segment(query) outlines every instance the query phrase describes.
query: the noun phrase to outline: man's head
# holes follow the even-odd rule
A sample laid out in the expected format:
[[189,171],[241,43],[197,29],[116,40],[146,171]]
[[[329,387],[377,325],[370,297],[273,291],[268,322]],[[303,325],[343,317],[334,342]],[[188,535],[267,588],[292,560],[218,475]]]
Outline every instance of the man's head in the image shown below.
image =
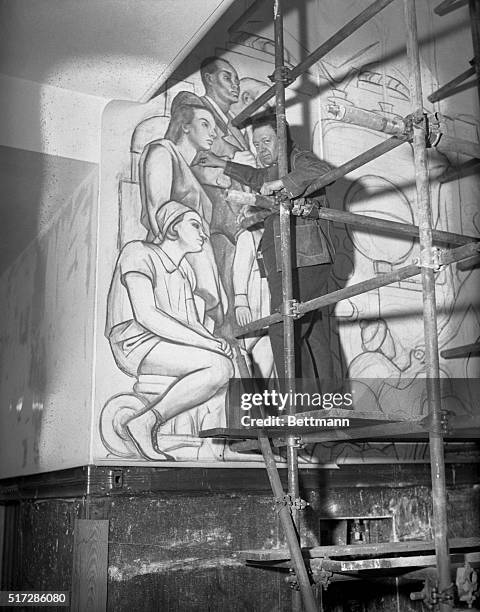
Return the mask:
[[249,77],[245,77],[239,80],[239,97],[238,102],[232,105],[230,110],[234,115],[238,115],[242,110],[248,106],[257,98],[269,88],[268,83]]
[[229,109],[231,105],[238,101],[240,91],[238,74],[231,64],[227,61],[216,57],[208,57],[201,63],[200,70],[201,78],[207,95],[217,102],[222,109],[225,108]]
[[[278,162],[279,144],[276,129],[276,116],[272,113],[267,113],[262,115],[254,116],[252,120],[253,138],[253,143],[257,153],[258,158],[264,167],[268,167],[273,165]],[[293,145],[288,124],[287,125],[287,154],[290,154]]]

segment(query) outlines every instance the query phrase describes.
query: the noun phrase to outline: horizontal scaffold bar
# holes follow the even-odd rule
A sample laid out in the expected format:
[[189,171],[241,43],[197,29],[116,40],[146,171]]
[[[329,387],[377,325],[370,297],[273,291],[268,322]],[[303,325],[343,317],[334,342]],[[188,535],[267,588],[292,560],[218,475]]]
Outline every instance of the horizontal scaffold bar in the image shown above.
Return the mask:
[[[311,216],[325,219],[361,228],[376,229],[387,233],[400,234],[419,237],[419,229],[416,225],[397,222],[353,213],[326,208],[312,210]],[[480,239],[479,237],[465,235],[439,230],[432,230],[432,236],[433,242],[445,244],[456,244],[460,245],[470,243]]]
[[439,177],[438,181],[442,184],[468,176],[478,173],[480,169],[480,160],[474,158],[463,163],[457,166],[449,168],[444,174]]
[[443,358],[448,359],[457,358],[480,355],[480,342],[476,342],[471,344],[459,346],[454,348],[443,350],[439,353]]
[[439,4],[434,10],[435,13],[440,16],[443,16],[467,4],[469,0],[445,0]]
[[[410,278],[420,273],[421,266],[412,264],[398,269],[389,273],[378,276],[313,299],[303,303],[299,303],[297,309],[298,315],[302,316],[308,312],[330,306],[338,302],[396,282]],[[476,242],[464,245],[443,253],[440,264],[445,265],[470,257],[479,251],[480,243]],[[278,312],[262,318],[237,329],[235,336],[240,337],[282,321],[284,316]]]
[[480,263],[480,254],[477,254],[477,255],[461,261],[457,263],[456,268],[461,271],[468,271],[473,269],[479,267]]
[[434,146],[443,153],[456,153],[476,158],[480,158],[480,144],[478,143],[452,137],[442,134],[438,141]]
[[[296,78],[304,73],[317,62],[387,6],[393,2],[393,0],[377,0],[339,30],[331,37],[321,45],[306,58],[290,71],[289,78],[293,82]],[[237,127],[241,125],[275,95],[275,86],[273,85],[262,94],[233,119],[232,123]]]
[[455,93],[455,89],[460,85],[468,78],[475,74],[475,66],[471,66],[470,68],[462,73],[428,96],[428,100],[433,103],[441,100]]
[[375,146],[338,167],[320,176],[318,180],[313,183],[308,187],[303,195],[306,197],[313,194],[319,190],[360,167],[392,150],[410,140],[409,136],[405,135],[394,136]]

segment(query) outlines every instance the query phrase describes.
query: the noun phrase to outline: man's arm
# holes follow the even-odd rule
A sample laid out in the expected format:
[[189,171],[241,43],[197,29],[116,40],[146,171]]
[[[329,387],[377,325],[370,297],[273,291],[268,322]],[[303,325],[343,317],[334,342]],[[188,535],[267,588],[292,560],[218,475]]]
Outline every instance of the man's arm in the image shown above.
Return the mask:
[[262,168],[253,168],[253,167],[228,161],[225,168],[224,173],[231,178],[249,187],[258,192],[260,192],[260,190],[265,181],[267,173],[266,169]]
[[267,169],[263,168],[254,168],[251,166],[237,163],[217,156],[210,151],[206,151],[198,154],[195,159],[192,165],[199,165],[205,167],[211,167],[222,168],[225,175],[226,175],[242,184],[246,185],[259,192],[267,176]]
[[297,198],[302,196],[308,186],[331,169],[331,166],[326,162],[318,158],[313,152],[307,151],[294,151],[292,155],[292,171],[281,179],[284,187],[287,193],[290,198]]
[[261,195],[271,195],[275,192],[284,189],[291,199],[302,197],[307,187],[325,173],[331,170],[331,166],[326,162],[319,159],[314,153],[306,151],[297,151],[293,153],[292,165],[294,169],[282,178],[274,181],[267,182],[261,187]]

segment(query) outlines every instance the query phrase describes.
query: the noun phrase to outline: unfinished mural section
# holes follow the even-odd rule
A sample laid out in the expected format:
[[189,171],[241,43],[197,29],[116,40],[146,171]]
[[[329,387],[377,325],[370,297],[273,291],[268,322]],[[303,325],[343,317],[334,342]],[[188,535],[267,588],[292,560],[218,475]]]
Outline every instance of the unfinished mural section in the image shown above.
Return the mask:
[[[255,192],[217,167],[207,167],[198,162],[203,151],[256,169],[270,166],[250,126],[235,128],[231,119],[269,86],[268,76],[273,72],[273,40],[267,7],[227,35],[221,23],[212,32],[217,48],[210,41],[200,46],[150,102],[143,104],[112,102],[104,113],[99,216],[95,412],[97,426],[92,454],[95,462],[184,462],[257,461],[259,456],[232,452],[224,442],[199,438],[201,430],[224,426],[231,410],[226,393],[229,378],[241,376],[229,342],[235,327],[269,314],[269,293],[256,256],[263,228],[245,229],[243,222],[256,202]],[[295,141],[335,167],[386,139],[387,135],[354,122],[358,112],[395,124],[410,113],[409,80],[403,46],[401,6],[393,4],[301,79],[287,92],[287,116]],[[425,414],[425,397],[417,392],[416,381],[424,377],[424,356],[421,283],[416,277],[341,302],[328,313],[330,350],[337,378],[353,379],[369,393],[369,407],[403,419]],[[407,143],[332,184],[326,191],[331,208],[417,225],[413,153]],[[330,231],[335,254],[328,292],[395,269],[419,257],[418,240],[335,225]],[[443,180],[450,168],[464,160],[460,155],[434,149],[429,156],[434,228],[477,236],[479,231],[478,176],[473,175],[456,182]],[[478,270],[462,271],[451,265],[437,274],[437,299],[440,349],[467,343],[479,338]],[[333,15],[319,3],[304,3],[286,14],[286,62],[291,68],[365,5],[356,1]],[[393,443],[387,444],[320,444],[303,452],[303,462],[428,460],[426,445]],[[427,5],[418,6],[422,37],[422,73],[425,90],[432,91],[459,71],[441,35],[433,37],[435,15]],[[424,108],[427,113],[440,112],[448,134],[477,143],[480,137],[474,89],[454,98]],[[440,362],[445,394],[456,413],[473,413],[474,388],[453,383],[458,378],[473,380],[479,376],[478,357]],[[274,359],[267,334],[244,338],[240,348],[252,371],[267,379],[275,376]],[[456,14],[450,19],[449,29],[460,36],[468,26]]]

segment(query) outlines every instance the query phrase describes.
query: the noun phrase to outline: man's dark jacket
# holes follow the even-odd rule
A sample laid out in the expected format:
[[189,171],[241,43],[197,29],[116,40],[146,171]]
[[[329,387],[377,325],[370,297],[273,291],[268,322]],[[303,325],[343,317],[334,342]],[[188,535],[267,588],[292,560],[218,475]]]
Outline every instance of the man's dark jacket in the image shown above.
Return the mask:
[[[292,250],[292,267],[304,267],[332,262],[334,252],[332,243],[330,239],[328,222],[300,217],[292,216],[292,242],[294,246]],[[321,175],[330,170],[330,166],[325,162],[319,159],[314,153],[307,151],[301,151],[294,146],[289,157],[290,172],[282,178],[287,194],[292,199],[302,198],[303,194],[308,186]],[[224,173],[234,179],[250,187],[258,192],[263,184],[267,181],[276,180],[278,171],[276,165],[266,168],[255,168],[228,161]],[[275,244],[276,264],[277,271],[281,269],[280,226],[278,210],[265,220],[265,232],[262,241],[262,253]],[[314,199],[315,204],[322,207],[329,206],[324,190],[320,190]]]

